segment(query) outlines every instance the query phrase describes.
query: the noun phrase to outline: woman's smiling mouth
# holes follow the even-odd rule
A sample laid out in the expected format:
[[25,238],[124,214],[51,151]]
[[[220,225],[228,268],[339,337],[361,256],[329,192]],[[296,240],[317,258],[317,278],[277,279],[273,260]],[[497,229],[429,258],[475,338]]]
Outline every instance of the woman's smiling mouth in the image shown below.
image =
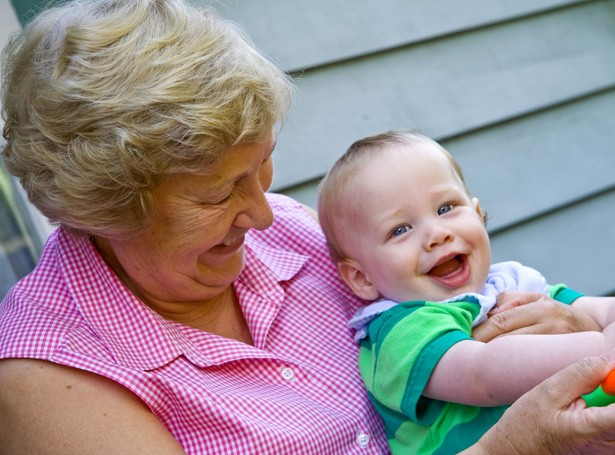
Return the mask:
[[231,240],[226,240],[211,248],[209,251],[216,254],[230,254],[235,252],[241,248],[244,242],[245,236],[241,236]]

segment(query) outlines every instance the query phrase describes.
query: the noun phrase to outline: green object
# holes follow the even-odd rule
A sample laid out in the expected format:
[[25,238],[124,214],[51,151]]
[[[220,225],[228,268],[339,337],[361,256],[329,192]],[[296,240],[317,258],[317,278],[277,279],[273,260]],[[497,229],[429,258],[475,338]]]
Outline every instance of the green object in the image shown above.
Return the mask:
[[44,9],[51,2],[48,0],[12,0],[11,2],[14,8],[20,22],[22,26],[29,22],[36,14]]
[[615,403],[615,395],[612,395],[605,393],[601,385],[592,392],[588,394],[582,396],[588,407],[589,406],[606,406],[610,404]]

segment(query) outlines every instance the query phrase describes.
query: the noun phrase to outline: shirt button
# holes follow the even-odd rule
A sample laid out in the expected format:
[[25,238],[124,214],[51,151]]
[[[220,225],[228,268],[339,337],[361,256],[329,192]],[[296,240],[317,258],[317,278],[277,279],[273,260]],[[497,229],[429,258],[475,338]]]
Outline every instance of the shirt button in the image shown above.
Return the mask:
[[364,448],[368,446],[370,441],[370,437],[368,433],[362,431],[357,434],[356,439],[357,444],[362,448]]
[[284,379],[288,381],[292,380],[294,378],[295,374],[293,369],[289,367],[286,367],[282,369],[281,374]]

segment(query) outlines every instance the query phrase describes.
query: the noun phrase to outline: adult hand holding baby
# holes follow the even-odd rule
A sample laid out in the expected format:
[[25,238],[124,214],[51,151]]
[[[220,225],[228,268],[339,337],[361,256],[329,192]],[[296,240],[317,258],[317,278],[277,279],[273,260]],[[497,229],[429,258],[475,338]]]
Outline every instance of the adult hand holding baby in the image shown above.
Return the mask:
[[566,368],[537,386],[518,400],[506,411],[498,422],[473,446],[464,451],[459,455],[472,455],[498,453],[533,454],[547,453],[552,454],[610,454],[615,452],[615,419],[614,406],[587,408],[579,396],[594,389],[615,366],[615,353],[612,351],[604,356],[586,358]]
[[599,331],[600,328],[593,319],[583,312],[578,310],[571,306],[557,301],[539,293],[516,291],[501,292],[497,298],[497,306],[490,312],[488,320],[474,328],[472,332],[472,337],[480,341],[486,342],[503,335],[518,334],[557,333],[568,333],[586,331]]

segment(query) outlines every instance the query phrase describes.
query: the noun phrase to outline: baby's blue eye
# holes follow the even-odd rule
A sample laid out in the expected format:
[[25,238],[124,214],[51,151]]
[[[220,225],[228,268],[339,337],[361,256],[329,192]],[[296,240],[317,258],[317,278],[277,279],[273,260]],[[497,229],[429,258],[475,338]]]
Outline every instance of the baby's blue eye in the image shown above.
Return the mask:
[[403,234],[407,232],[411,229],[411,227],[407,225],[402,225],[395,228],[392,233],[392,237],[395,237]]
[[442,215],[447,213],[451,211],[453,208],[454,207],[450,204],[445,204],[438,209],[437,213],[438,215]]

